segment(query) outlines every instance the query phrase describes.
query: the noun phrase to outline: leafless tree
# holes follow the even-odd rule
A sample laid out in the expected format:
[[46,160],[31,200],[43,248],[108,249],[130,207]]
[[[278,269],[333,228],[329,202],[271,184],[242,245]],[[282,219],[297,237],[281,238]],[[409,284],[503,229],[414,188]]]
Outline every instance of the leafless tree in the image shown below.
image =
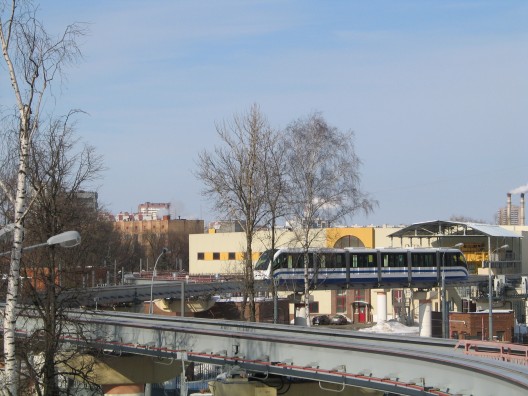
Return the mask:
[[309,326],[309,298],[310,288],[308,250],[319,235],[324,225],[329,225],[354,214],[359,211],[370,212],[376,203],[360,189],[360,160],[355,152],[352,132],[343,133],[328,124],[321,114],[313,113],[290,124],[286,130],[286,170],[289,192],[288,196],[289,221],[295,235],[296,242],[305,250],[304,276],[305,280],[304,300],[307,323]]
[[[285,172],[286,170],[286,154],[283,137],[281,131],[272,131],[264,149],[261,154],[262,156],[264,182],[263,187],[265,207],[265,223],[267,226],[268,233],[264,233],[265,236],[261,242],[273,253],[277,248],[277,241],[281,234],[277,228],[278,221],[286,215],[288,209],[287,206],[288,186]],[[274,307],[273,320],[275,324],[278,319],[278,295],[277,284],[272,277],[272,282],[269,286],[274,300]]]
[[[272,136],[271,130],[266,119],[260,110],[259,106],[254,104],[247,113],[240,115],[235,115],[232,121],[219,124],[216,128],[222,143],[221,147],[216,147],[213,152],[204,151],[199,154],[197,177],[204,184],[203,195],[213,201],[215,208],[229,219],[240,221],[243,226],[246,238],[246,248],[244,260],[244,273],[247,297],[249,301],[249,319],[255,322],[255,294],[252,257],[253,253],[253,239],[259,225],[263,220],[266,214],[264,158],[262,154],[266,151]],[[245,312],[244,306],[241,312]]]
[[83,244],[77,248],[69,249],[51,247],[24,253],[20,269],[26,280],[19,296],[36,311],[42,324],[34,343],[30,341],[25,345],[30,347],[28,356],[40,355],[39,364],[31,365],[31,360],[20,351],[16,354],[26,362],[24,374],[29,374],[35,392],[40,395],[54,395],[59,393],[59,377],[64,376],[86,380],[89,374],[71,364],[79,354],[62,348],[61,339],[65,336],[82,337],[82,332],[71,334],[66,310],[72,306],[78,306],[84,290],[87,268],[91,268],[99,261],[105,250],[105,243],[112,240],[113,227],[108,227],[105,220],[100,218],[96,199],[85,199],[82,194],[97,180],[103,170],[102,158],[97,154],[92,146],[84,144],[75,138],[70,114],[65,117],[41,123],[39,133],[34,137],[28,165],[27,178],[34,204],[28,210],[25,221],[25,243],[38,243],[58,234],[72,229],[79,231],[83,239]]
[[283,218],[288,212],[288,186],[286,173],[287,157],[284,138],[280,132],[272,132],[269,139],[266,143],[266,146],[262,153],[264,184],[264,198],[266,209],[266,220],[269,225],[271,234],[270,239],[270,249],[275,250],[277,238],[276,229],[278,219]]
[[138,271],[138,265],[145,254],[143,246],[139,244],[137,237],[130,235],[120,235],[119,240],[114,243],[116,247],[111,251],[115,252],[115,258],[119,264],[119,268],[122,268],[126,272]]
[[36,9],[30,1],[21,1],[14,0],[0,2],[0,40],[2,47],[4,65],[12,88],[14,108],[16,116],[18,149],[16,187],[13,191],[1,180],[0,187],[13,207],[13,223],[15,224],[4,319],[4,343],[6,392],[14,395],[18,395],[17,372],[17,365],[15,353],[15,340],[16,306],[19,292],[20,266],[22,243],[24,239],[24,221],[31,204],[28,200],[27,181],[29,159],[34,135],[38,129],[46,98],[51,82],[61,77],[64,67],[77,60],[80,54],[76,39],[84,32],[78,25],[69,25],[60,37],[56,38],[49,35],[41,23],[36,17]]
[[173,231],[169,231],[167,247],[170,253],[168,258],[169,262],[168,264],[169,266],[167,269],[178,271],[188,271],[189,267],[189,235],[183,234]]
[[164,248],[167,248],[168,242],[168,237],[167,233],[162,233],[157,230],[152,230],[152,229],[142,233],[141,238],[142,244],[146,247],[145,252],[146,256],[149,260],[149,262],[154,263],[155,259],[157,258]]

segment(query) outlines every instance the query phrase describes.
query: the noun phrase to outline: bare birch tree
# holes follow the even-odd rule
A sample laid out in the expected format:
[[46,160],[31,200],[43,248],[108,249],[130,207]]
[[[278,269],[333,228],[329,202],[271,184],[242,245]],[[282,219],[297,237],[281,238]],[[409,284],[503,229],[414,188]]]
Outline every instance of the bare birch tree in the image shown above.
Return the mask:
[[[286,178],[286,152],[284,148],[284,139],[280,132],[273,131],[266,147],[266,149],[262,151],[264,168],[264,198],[266,209],[266,224],[269,228],[269,237],[264,241],[268,244],[268,249],[272,252],[271,257],[271,265],[273,265],[273,255],[277,247],[277,241],[280,235],[277,231],[277,224],[279,219],[284,217],[287,212],[287,206],[288,186]],[[277,323],[278,319],[278,286],[275,279],[271,277],[272,283],[270,284],[274,305],[273,318],[273,323]]]
[[304,269],[304,294],[305,316],[308,325],[310,324],[309,315],[310,276],[308,250],[322,229],[322,222],[328,225],[360,211],[369,213],[377,203],[371,199],[360,189],[360,160],[355,151],[353,142],[354,134],[350,132],[343,133],[328,124],[321,114],[314,113],[290,124],[286,130],[286,172],[289,186],[288,203],[290,224],[294,232],[296,241],[305,250]]
[[[86,268],[100,262],[106,242],[119,239],[111,236],[118,233],[100,218],[95,200],[84,200],[81,195],[98,179],[103,169],[102,160],[91,145],[83,144],[74,136],[73,127],[70,122],[73,112],[64,117],[51,120],[41,119],[38,133],[34,135],[27,170],[28,198],[34,202],[28,209],[25,221],[25,245],[33,245],[65,231],[73,229],[81,233],[84,243],[76,249],[68,250],[53,247],[25,252],[19,266],[23,280],[18,300],[31,306],[32,311],[37,314],[43,326],[33,333],[28,335],[22,347],[17,347],[16,356],[22,360],[21,381],[25,380],[32,384],[33,391],[39,395],[54,395],[59,393],[59,379],[66,376],[88,379],[87,367],[80,368],[71,364],[76,358],[80,351],[64,351],[61,340],[64,336],[81,337],[82,331],[75,334],[69,333],[74,326],[66,325],[70,321],[64,311],[72,306],[78,306],[80,298],[84,295]],[[4,139],[4,145],[17,145],[12,139]],[[11,171],[16,175],[16,165]],[[22,305],[18,310],[24,310]]]
[[29,159],[33,138],[39,126],[39,121],[44,110],[44,101],[52,81],[60,77],[66,65],[76,60],[80,54],[76,40],[82,32],[78,25],[69,25],[57,39],[48,34],[41,23],[36,17],[36,9],[30,1],[26,2],[13,0],[9,2],[3,0],[0,4],[0,39],[4,64],[11,85],[18,129],[18,168],[15,191],[11,190],[0,180],[0,186],[14,208],[14,224],[13,243],[8,281],[5,313],[3,324],[4,332],[5,378],[6,384],[5,391],[12,395],[18,395],[17,374],[17,365],[15,351],[15,338],[16,306],[19,294],[20,278],[20,264],[24,231],[24,221],[30,205],[27,195],[27,179]]
[[243,226],[246,238],[246,248],[244,262],[245,292],[249,301],[249,320],[256,321],[255,294],[253,267],[253,239],[259,225],[266,215],[264,160],[262,153],[266,152],[272,136],[271,130],[266,119],[255,103],[245,115],[235,115],[231,122],[224,122],[215,127],[223,145],[215,148],[213,152],[204,151],[199,154],[196,177],[204,183],[203,195],[213,201],[216,209],[230,219],[239,220]]
[[[82,249],[100,249],[89,242],[93,236],[86,231],[99,222],[96,201],[80,199],[80,195],[97,181],[103,170],[102,158],[91,145],[84,144],[75,138],[70,120],[73,113],[65,117],[46,122],[47,127],[44,131],[41,123],[40,134],[33,139],[29,165],[28,181],[32,191],[38,191],[26,220],[26,240],[33,242],[45,240],[52,236],[71,229],[79,231],[85,238]],[[82,338],[82,332],[75,334],[70,333],[73,326],[67,325],[69,321],[65,311],[72,306],[79,306],[79,299],[83,293],[80,265],[83,261],[81,248],[72,250],[50,247],[49,249],[37,250],[24,256],[21,268],[31,275],[32,282],[25,282],[22,296],[30,299],[32,307],[38,314],[42,323],[42,328],[37,331],[36,349],[28,351],[30,355],[39,353],[40,365],[30,365],[31,359],[26,359],[26,372],[33,374],[31,379],[38,395],[49,396],[59,394],[59,378],[67,376],[86,381],[89,373],[71,364],[78,357],[79,351],[64,351],[60,340],[65,336]],[[73,287],[77,292],[69,293]],[[110,239],[107,234],[104,239]]]

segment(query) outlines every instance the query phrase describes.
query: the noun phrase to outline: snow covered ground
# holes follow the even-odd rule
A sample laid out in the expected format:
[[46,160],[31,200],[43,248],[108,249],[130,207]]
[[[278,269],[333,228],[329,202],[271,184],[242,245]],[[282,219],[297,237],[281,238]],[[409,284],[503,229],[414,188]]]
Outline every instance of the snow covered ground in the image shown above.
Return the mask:
[[360,329],[359,331],[365,332],[378,333],[403,334],[410,335],[419,335],[419,326],[407,326],[401,323],[396,320],[390,320],[388,321],[382,321],[371,327],[367,328]]

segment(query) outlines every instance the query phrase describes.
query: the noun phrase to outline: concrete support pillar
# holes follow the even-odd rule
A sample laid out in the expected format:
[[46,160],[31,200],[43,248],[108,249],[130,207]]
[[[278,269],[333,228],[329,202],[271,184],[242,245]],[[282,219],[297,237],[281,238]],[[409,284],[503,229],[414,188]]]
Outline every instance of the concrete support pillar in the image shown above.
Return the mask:
[[304,326],[308,326],[306,315],[306,309],[303,307],[296,307],[295,314],[294,325]]
[[432,304],[430,299],[419,299],[419,328],[421,337],[432,337]]
[[124,385],[103,385],[102,388],[104,395],[134,396],[145,396],[145,390],[143,384],[128,384]]
[[387,320],[387,293],[384,291],[378,291],[377,294],[377,322],[379,323],[388,321]]

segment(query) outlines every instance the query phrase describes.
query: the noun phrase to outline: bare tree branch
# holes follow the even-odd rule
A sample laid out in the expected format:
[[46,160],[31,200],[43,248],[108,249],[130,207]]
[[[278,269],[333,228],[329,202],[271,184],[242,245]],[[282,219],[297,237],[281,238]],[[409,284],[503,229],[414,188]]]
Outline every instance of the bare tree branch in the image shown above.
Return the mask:
[[270,141],[271,130],[266,119],[260,111],[259,107],[255,103],[245,115],[235,115],[231,121],[215,125],[223,146],[215,147],[213,152],[204,151],[199,154],[196,176],[205,185],[201,193],[215,203],[215,208],[229,219],[240,220],[243,225],[246,236],[246,246],[244,270],[246,289],[245,294],[249,298],[250,320],[255,322],[255,297],[252,255],[253,251],[252,242],[258,226],[267,215],[264,182],[264,172],[265,166],[262,162],[263,158],[260,153],[267,150],[266,142]]
[[309,326],[309,302],[310,284],[308,266],[308,250],[323,228],[323,223],[327,225],[361,211],[369,214],[377,203],[361,190],[359,168],[361,163],[354,149],[352,132],[343,133],[327,124],[326,120],[317,112],[290,124],[286,131],[286,140],[285,144],[288,188],[291,193],[287,194],[288,200],[289,218],[296,240],[305,251],[305,315]]
[[38,133],[44,101],[49,85],[56,75],[61,75],[64,66],[68,63],[76,60],[80,53],[76,43],[82,29],[66,28],[64,35],[56,39],[50,37],[36,17],[36,9],[31,2],[26,2],[13,0],[9,7],[6,2],[0,3],[0,41],[2,48],[3,60],[7,68],[18,118],[16,136],[18,160],[16,182],[12,193],[6,193],[14,198],[13,211],[14,235],[6,298],[6,306],[3,324],[4,330],[4,343],[6,391],[13,395],[18,394],[18,371],[15,352],[16,308],[19,294],[21,253],[25,232],[24,222],[34,199],[28,200],[28,178],[30,157],[34,136]]

